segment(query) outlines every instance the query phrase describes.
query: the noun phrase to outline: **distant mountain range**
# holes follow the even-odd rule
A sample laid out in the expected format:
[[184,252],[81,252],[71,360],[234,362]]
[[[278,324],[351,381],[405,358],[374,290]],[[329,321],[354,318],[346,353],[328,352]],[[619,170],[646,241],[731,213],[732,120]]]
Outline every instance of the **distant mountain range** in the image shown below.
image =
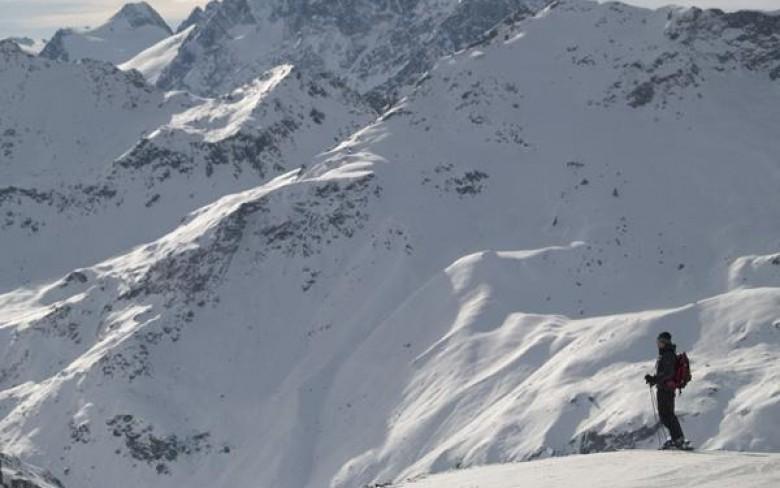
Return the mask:
[[172,35],[171,29],[159,14],[146,2],[127,4],[104,24],[92,29],[59,29],[39,54],[44,58],[65,61],[87,58],[119,64],[132,58],[146,48]]

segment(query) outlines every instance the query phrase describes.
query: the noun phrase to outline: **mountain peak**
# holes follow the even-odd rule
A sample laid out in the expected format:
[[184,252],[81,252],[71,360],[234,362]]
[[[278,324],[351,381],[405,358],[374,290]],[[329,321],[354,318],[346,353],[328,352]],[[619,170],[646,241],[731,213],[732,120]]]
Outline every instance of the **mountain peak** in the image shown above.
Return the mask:
[[14,40],[10,38],[6,39],[0,39],[0,54],[7,56],[12,56],[19,55],[23,53],[23,51],[19,44]]
[[14,40],[9,38],[10,39],[0,39],[0,73],[4,73],[12,66],[25,63],[24,59],[29,59],[31,55]]
[[110,24],[118,21],[124,21],[134,28],[138,28],[147,25],[157,26],[172,34],[173,33],[170,27],[156,10],[145,1],[134,3],[126,3],[109,21]]
[[42,57],[64,61],[73,61],[85,58],[91,58],[118,64],[128,61],[139,53],[173,34],[172,30],[158,12],[145,2],[126,4],[105,23],[93,29],[59,29],[41,52]]
[[204,16],[204,12],[201,7],[197,6],[192,11],[189,15],[185,20],[181,22],[176,31],[178,33],[182,32],[192,25],[200,23]]

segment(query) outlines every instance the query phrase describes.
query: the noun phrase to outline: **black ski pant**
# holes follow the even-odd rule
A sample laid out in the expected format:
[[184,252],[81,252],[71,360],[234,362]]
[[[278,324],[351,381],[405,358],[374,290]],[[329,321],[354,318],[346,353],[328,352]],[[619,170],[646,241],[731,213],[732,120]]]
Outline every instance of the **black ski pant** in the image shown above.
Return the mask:
[[679,421],[675,413],[675,392],[659,386],[657,389],[657,400],[659,416],[662,423],[670,433],[672,440],[677,440],[684,437]]

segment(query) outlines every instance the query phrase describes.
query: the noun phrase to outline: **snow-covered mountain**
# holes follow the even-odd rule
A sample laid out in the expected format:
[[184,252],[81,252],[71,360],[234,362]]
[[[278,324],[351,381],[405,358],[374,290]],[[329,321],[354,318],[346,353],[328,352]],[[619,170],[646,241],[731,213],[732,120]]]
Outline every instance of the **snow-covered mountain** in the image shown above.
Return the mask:
[[156,83],[162,72],[173,60],[178,54],[182,44],[197,26],[192,25],[172,36],[168,37],[146,49],[127,61],[117,66],[124,71],[135,70],[139,72],[152,84]]
[[[221,3],[213,0],[203,7],[195,7],[188,17],[184,19],[178,27],[175,34],[162,40],[139,53],[134,57],[119,65],[120,69],[127,70],[134,69],[138,71],[152,84],[157,84],[164,70],[178,57],[184,52],[180,49],[184,43],[197,36],[197,32],[221,7]],[[266,70],[253,72],[253,76],[243,77],[250,84],[252,79],[260,75]],[[265,69],[272,69],[275,65],[268,65]],[[236,69],[235,65],[230,69]]]
[[4,109],[0,119],[0,145],[3,157],[0,161],[0,178],[6,185],[19,186],[64,181],[70,182],[98,172],[109,162],[120,155],[146,133],[170,119],[172,114],[191,105],[189,96],[169,95],[148,85],[138,73],[121,71],[109,63],[91,60],[72,63],[58,62],[26,54],[12,41],[1,41],[0,46],[0,103]]
[[95,28],[76,29],[68,28],[58,30],[41,52],[41,56],[54,60],[73,61],[86,58],[118,64],[129,60],[140,52],[173,34],[171,29],[160,15],[146,2],[128,3],[105,23]]
[[220,8],[220,2],[212,0],[203,7],[196,6],[187,17],[179,25],[176,30],[176,33],[180,33],[192,26],[199,26],[209,18],[216,10]]
[[[250,188],[295,168],[377,117],[370,107],[337,80],[320,76],[310,76],[289,65],[276,67],[251,83],[217,99],[198,99],[182,93],[165,93],[146,84],[137,72],[124,72],[101,62],[61,63],[27,56],[11,43],[0,44],[0,103],[10,109],[0,121],[0,139],[5,156],[0,167],[0,208],[3,239],[7,246],[0,258],[0,290],[6,291],[22,282],[35,281],[105,259],[115,253],[153,239],[175,227],[185,214],[223,195]],[[68,86],[68,92],[50,90],[52,85]],[[51,242],[58,242],[59,253],[51,254]],[[50,107],[58,105],[61,109],[52,115]]]
[[46,41],[44,40],[38,40],[27,37],[9,37],[4,39],[0,40],[0,42],[11,41],[17,44],[24,52],[28,54],[35,55],[39,54],[41,50],[45,47]]
[[[8,165],[8,174],[29,176],[27,188],[0,202],[0,210],[40,222],[36,231],[11,223],[2,228],[4,281],[0,301],[0,444],[6,452],[48,469],[68,486],[271,486],[280,488],[377,486],[468,466],[655,445],[658,430],[642,376],[653,367],[655,336],[666,329],[693,359],[694,380],[678,401],[684,430],[703,449],[780,450],[780,365],[780,194],[778,80],[780,24],[770,15],[671,8],[656,10],[569,0],[537,10],[519,4],[494,26],[455,29],[471,46],[440,58],[393,107],[376,118],[364,93],[394,78],[412,46],[436,46],[445,29],[431,19],[419,40],[398,39],[398,64],[341,64],[346,38],[366,43],[368,53],[394,35],[400,12],[450,19],[454,8],[490,15],[484,2],[295,2],[305,12],[348,7],[379,29],[346,32],[322,12],[318,28],[337,37],[301,36],[300,52],[319,53],[312,63],[280,55],[281,65],[257,50],[260,32],[289,40],[297,10],[260,10],[256,6],[226,0],[190,30],[160,79],[172,74],[184,51],[195,56],[176,86],[216,91],[246,81],[227,95],[204,98],[137,85],[164,115],[136,142],[116,149],[99,171],[83,171],[78,178],[29,174],[21,158]],[[46,189],[76,198],[89,183],[105,198],[84,212],[77,202],[56,206],[32,197]],[[22,72],[88,68],[49,61]],[[202,84],[211,58],[226,78]],[[140,75],[110,70],[98,79],[128,80]],[[197,50],[210,31],[216,56]],[[738,455],[728,460],[736,471],[750,463]],[[31,60],[5,46],[8,59]],[[334,41],[315,49],[314,38]]]
[[439,56],[467,46],[503,19],[513,14],[517,15],[544,4],[545,0],[429,0],[397,1],[351,0],[347,1],[225,0],[217,4],[212,2],[201,17],[200,28],[191,34],[158,79],[158,85],[164,88],[185,88],[201,94],[221,93],[246,82],[258,73],[276,64],[289,62],[311,70],[334,72],[347,80],[351,87],[361,92],[374,91],[377,105],[401,86],[413,81],[429,68]]

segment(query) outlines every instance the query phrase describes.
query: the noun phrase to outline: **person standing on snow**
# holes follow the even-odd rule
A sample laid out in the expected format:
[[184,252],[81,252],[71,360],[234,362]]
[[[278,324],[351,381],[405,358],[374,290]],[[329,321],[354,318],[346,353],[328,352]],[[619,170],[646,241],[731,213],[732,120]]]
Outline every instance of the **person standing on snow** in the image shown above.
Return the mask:
[[663,445],[662,449],[677,448],[686,448],[688,445],[675,412],[675,381],[677,362],[676,346],[672,341],[672,335],[668,332],[662,332],[657,338],[657,344],[659,355],[656,364],[656,375],[645,375],[645,381],[652,386],[656,386],[658,411],[661,422],[669,431],[671,438]]

